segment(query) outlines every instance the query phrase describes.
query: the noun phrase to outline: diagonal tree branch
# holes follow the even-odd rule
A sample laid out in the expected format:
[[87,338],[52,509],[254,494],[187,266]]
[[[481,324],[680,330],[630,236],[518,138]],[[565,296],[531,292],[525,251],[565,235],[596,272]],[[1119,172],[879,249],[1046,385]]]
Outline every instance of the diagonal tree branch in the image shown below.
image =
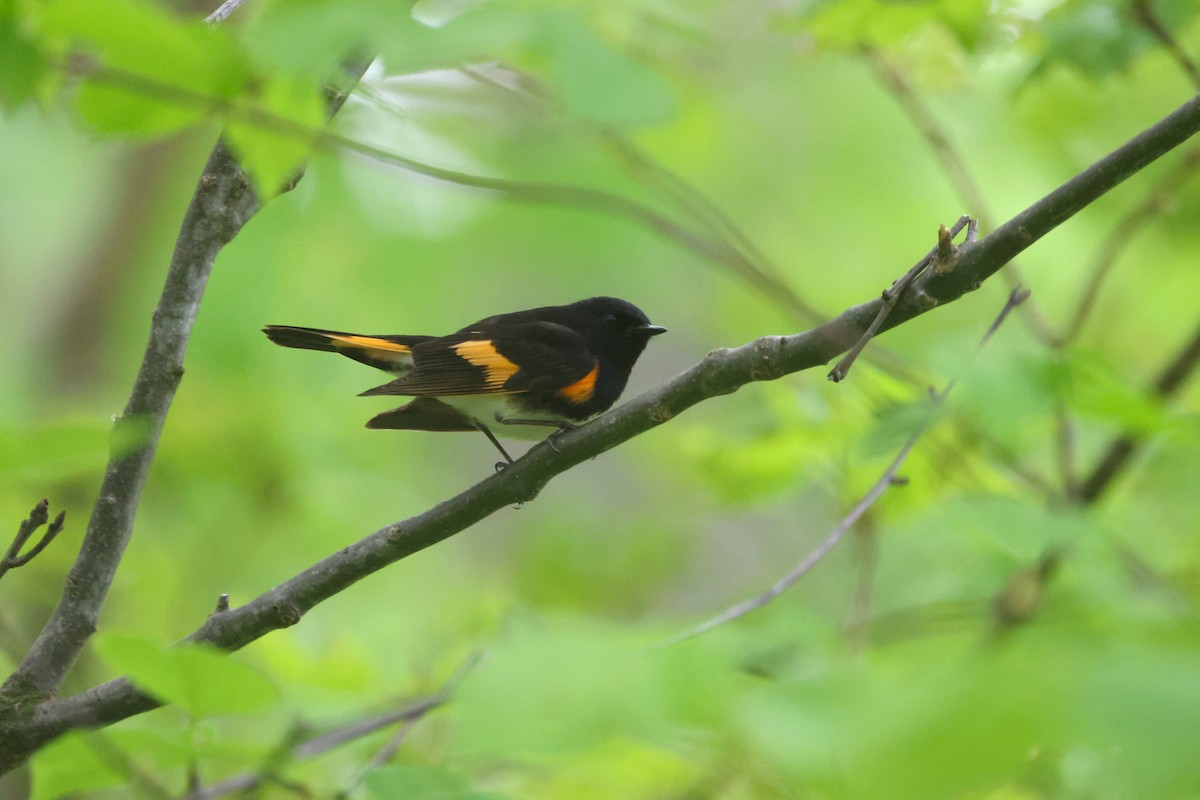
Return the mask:
[[[153,315],[147,347],[124,412],[116,423],[111,437],[109,462],[76,560],[67,578],[60,602],[34,642],[24,660],[0,688],[0,712],[26,713],[35,703],[54,694],[96,627],[99,613],[131,535],[140,498],[170,406],[183,375],[183,358],[216,255],[259,209],[259,203],[237,161],[222,139],[218,141],[209,157],[181,225],[161,297]],[[336,113],[346,98],[339,94],[329,102],[330,113]],[[366,63],[355,63],[348,67],[356,81],[365,69]]]
[[[878,299],[848,309],[826,325],[796,335],[764,337],[737,348],[716,350],[676,378],[556,440],[556,449],[540,444],[507,469],[427,511],[385,527],[335,553],[241,607],[214,614],[187,639],[235,650],[275,630],[296,624],[307,610],[386,566],[456,534],[505,507],[530,497],[557,475],[662,424],[704,400],[731,393],[751,382],[775,379],[826,363],[853,344],[876,316],[883,301]],[[891,328],[943,304],[954,301],[1000,270],[1009,260],[1122,181],[1200,131],[1200,100],[1199,96],[1038,201],[973,246],[961,248],[957,262],[945,270],[930,270],[915,281],[912,299],[897,306],[882,327]],[[121,677],[66,699],[41,703],[32,715],[0,720],[0,770],[11,768],[47,741],[72,728],[108,724],[155,707],[158,703]]]

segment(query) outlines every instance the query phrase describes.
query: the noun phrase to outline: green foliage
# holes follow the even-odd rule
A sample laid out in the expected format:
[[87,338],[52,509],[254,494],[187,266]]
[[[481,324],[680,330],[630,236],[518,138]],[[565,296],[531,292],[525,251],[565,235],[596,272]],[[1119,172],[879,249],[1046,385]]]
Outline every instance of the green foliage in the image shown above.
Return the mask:
[[139,688],[163,702],[178,707],[195,717],[262,712],[278,701],[278,691],[269,679],[254,669],[210,647],[199,645],[183,645],[166,649],[151,640],[114,633],[105,633],[97,636],[93,644],[101,657],[116,671],[129,677]]
[[[15,254],[0,272],[0,524],[13,528],[40,496],[69,511],[66,529],[42,557],[4,577],[0,660],[16,659],[58,598],[111,449],[120,455],[146,442],[145,419],[110,427],[127,395],[180,219],[218,129],[242,160],[266,205],[217,259],[129,546],[91,646],[70,677],[70,693],[122,674],[171,707],[51,743],[32,759],[34,797],[122,797],[246,775],[271,776],[260,795],[285,797],[284,783],[351,798],[977,798],[1024,800],[1192,797],[1200,784],[1196,612],[1200,597],[1200,406],[1194,389],[1164,401],[1147,389],[1195,328],[1200,196],[1180,157],[1152,167],[1022,254],[1022,278],[1055,333],[1071,319],[1102,242],[1168,173],[1184,180],[1118,255],[1078,338],[1048,347],[1020,312],[981,350],[975,345],[1009,292],[1000,280],[873,343],[846,383],[830,384],[819,369],[716,399],[555,480],[534,500],[368,578],[233,656],[175,643],[202,622],[221,592],[240,605],[375,529],[424,510],[492,473],[493,453],[481,436],[362,430],[382,403],[352,396],[379,380],[349,360],[273,348],[257,331],[273,322],[367,331],[441,334],[492,313],[605,293],[628,297],[669,328],[639,363],[626,397],[666,380],[717,347],[808,327],[781,292],[752,285],[744,271],[602,199],[591,205],[504,203],[505,192],[453,186],[345,153],[324,140],[324,86],[353,52],[381,55],[331,126],[338,135],[468,175],[605,191],[675,220],[703,240],[738,245],[731,223],[771,260],[747,256],[825,314],[873,296],[930,247],[937,226],[965,210],[937,155],[879,76],[877,58],[902,71],[1002,221],[1185,100],[1194,87],[1128,2],[648,0],[605,5],[564,0],[255,0],[215,29],[168,3],[0,0],[0,252]],[[929,426],[892,487],[823,563],[771,604],[713,632],[664,648],[661,641],[768,587],[822,540],[920,426]],[[394,759],[372,767],[398,728],[386,726],[310,758],[301,743],[443,691],[451,698],[411,724]],[[1079,506],[1068,494],[1124,432],[1145,443],[1097,505]],[[1158,0],[1149,5],[1186,54],[1200,52],[1197,4]],[[455,684],[458,664],[476,650],[484,657]],[[957,385],[935,409],[928,388]]]
[[97,737],[90,737],[80,733],[70,733],[54,741],[39,753],[37,778],[34,782],[33,800],[51,800],[75,793],[123,785],[126,779],[119,767],[109,762],[95,744]]
[[449,771],[434,767],[411,766],[407,767],[388,767],[373,771],[367,776],[366,781],[372,797],[382,800],[501,800],[504,796],[496,793],[472,791],[466,779]]

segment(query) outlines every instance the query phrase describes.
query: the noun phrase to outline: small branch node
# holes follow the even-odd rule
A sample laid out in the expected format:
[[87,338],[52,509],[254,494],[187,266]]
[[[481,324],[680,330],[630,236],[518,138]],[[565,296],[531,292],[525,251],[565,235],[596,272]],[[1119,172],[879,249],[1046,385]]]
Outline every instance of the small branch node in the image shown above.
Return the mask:
[[219,614],[228,611],[230,608],[230,597],[226,592],[219,595],[213,614]]
[[295,605],[288,603],[277,603],[272,607],[280,628],[293,626],[299,622],[302,616],[302,610]]
[[651,412],[651,417],[654,422],[660,424],[666,423],[674,417],[674,413],[665,403],[660,403],[655,405]]

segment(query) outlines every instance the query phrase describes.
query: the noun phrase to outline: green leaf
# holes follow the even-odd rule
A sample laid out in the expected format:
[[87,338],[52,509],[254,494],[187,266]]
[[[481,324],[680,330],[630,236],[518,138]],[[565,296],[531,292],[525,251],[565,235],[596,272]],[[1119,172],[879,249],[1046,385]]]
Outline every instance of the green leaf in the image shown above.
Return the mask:
[[51,800],[76,793],[126,784],[128,779],[116,767],[111,759],[106,758],[93,747],[87,733],[74,732],[57,739],[36,753],[32,759],[33,781],[32,800]]
[[1094,77],[1102,77],[1125,68],[1133,58],[1153,45],[1153,38],[1140,26],[1135,24],[1127,10],[1109,0],[1083,0],[1079,2],[1068,2],[1048,14],[1039,29],[1046,41],[1044,60],[1034,72],[1051,62],[1064,63],[1087,75]]
[[324,103],[316,87],[307,81],[273,77],[263,84],[252,105],[240,108],[226,128],[227,139],[253,181],[259,197],[265,199],[276,195],[290,178],[295,176],[307,158],[324,122]]
[[367,775],[366,784],[372,795],[383,800],[465,800],[470,794],[469,785],[463,777],[446,769],[430,766],[395,766],[376,770]]
[[177,705],[195,717],[258,712],[271,706],[278,700],[278,692],[273,683],[255,669],[234,660],[226,653],[204,645],[185,644],[167,649],[147,639],[115,633],[96,636],[95,646],[98,653],[114,668],[127,674],[138,687],[166,703]]
[[546,73],[567,108],[580,116],[621,126],[659,122],[669,117],[674,108],[673,90],[656,71],[622,50],[577,14],[566,11],[553,11],[544,14],[542,41],[547,60]]
[[0,426],[0,476],[10,479],[15,476],[50,474],[58,478],[88,470],[101,469],[109,450],[107,422],[88,420],[60,420],[41,426]]
[[78,111],[91,126],[104,133],[161,134],[203,119],[237,94],[249,78],[237,46],[225,31],[204,25],[201,21],[174,16],[156,5],[130,0],[115,0],[101,4],[83,0],[52,0],[45,5],[40,19],[42,32],[95,59],[95,66],[87,71],[88,78],[78,95]]
[[1111,365],[1106,363],[1099,356],[1083,353],[1074,353],[1067,364],[1068,383],[1064,394],[1069,407],[1083,417],[1105,422],[1140,433],[1161,432],[1168,424],[1168,416],[1161,403],[1150,395],[1138,384],[1133,384]]
[[15,108],[33,96],[39,82],[47,69],[47,60],[38,45],[28,37],[21,25],[21,18],[17,15],[16,0],[0,0],[0,107]]

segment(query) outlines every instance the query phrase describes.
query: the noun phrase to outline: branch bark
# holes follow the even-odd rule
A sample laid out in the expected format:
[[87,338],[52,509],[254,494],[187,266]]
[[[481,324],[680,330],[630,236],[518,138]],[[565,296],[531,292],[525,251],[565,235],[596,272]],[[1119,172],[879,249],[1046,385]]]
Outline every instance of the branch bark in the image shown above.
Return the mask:
[[[214,614],[187,639],[236,650],[272,631],[296,624],[307,610],[384,567],[458,533],[503,508],[532,496],[555,476],[668,421],[699,402],[732,392],[753,381],[772,380],[826,363],[855,343],[878,313],[883,300],[877,299],[848,309],[827,324],[797,335],[764,337],[737,348],[716,350],[676,378],[586,425],[556,438],[556,449],[541,444],[509,468],[425,512],[384,527],[337,552],[243,606]],[[972,247],[963,247],[953,268],[924,273],[882,326],[888,330],[937,306],[954,301],[998,271],[1008,261],[1110,189],[1200,131],[1200,100],[1199,96],[1038,201]],[[158,703],[121,677],[65,699],[40,703],[31,715],[0,721],[0,770],[11,768],[52,738],[72,728],[109,724],[155,707]]]

